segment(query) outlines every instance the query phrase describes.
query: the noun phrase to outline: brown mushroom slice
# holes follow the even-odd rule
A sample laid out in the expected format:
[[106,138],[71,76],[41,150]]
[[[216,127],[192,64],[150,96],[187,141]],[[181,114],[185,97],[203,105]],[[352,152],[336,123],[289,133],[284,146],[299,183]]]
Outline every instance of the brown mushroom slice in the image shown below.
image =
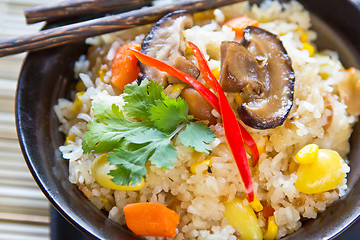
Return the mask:
[[[152,27],[142,43],[141,52],[151,57],[155,58],[183,71],[196,79],[200,73],[197,67],[190,61],[185,58],[186,43],[183,34],[184,30],[193,26],[193,19],[192,14],[184,10],[180,10],[167,14],[156,23]],[[150,67],[140,63],[141,77],[142,79],[146,78],[151,80],[155,80],[164,86],[168,86],[168,82],[173,83],[180,83],[179,80],[171,76],[152,67]]]
[[182,90],[180,97],[181,97],[188,103],[189,109],[188,113],[198,119],[208,121],[210,125],[213,125],[217,123],[216,118],[212,113],[213,107],[208,103],[206,101],[195,89],[189,87]]
[[235,42],[223,42],[221,46],[221,73],[220,80],[223,90],[227,92],[239,92],[245,101],[238,109],[239,116],[244,123],[249,126],[258,129],[264,129],[273,128],[283,124],[293,104],[293,99],[295,75],[291,65],[291,61],[278,36],[260,28],[254,27],[249,27],[244,30],[244,35],[241,43]]

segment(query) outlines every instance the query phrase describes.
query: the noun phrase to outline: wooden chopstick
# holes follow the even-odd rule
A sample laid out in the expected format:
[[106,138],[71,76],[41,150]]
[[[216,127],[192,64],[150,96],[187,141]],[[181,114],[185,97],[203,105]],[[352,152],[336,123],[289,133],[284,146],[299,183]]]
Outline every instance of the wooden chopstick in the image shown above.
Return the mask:
[[42,21],[53,22],[58,20],[91,15],[97,15],[107,13],[118,13],[131,10],[138,9],[144,6],[150,6],[153,0],[74,0],[69,1],[65,1],[55,4],[51,5],[30,7],[25,9],[24,13],[28,24],[36,23]]
[[150,7],[100,18],[87,21],[41,31],[32,35],[28,35],[0,42],[0,57],[23,52],[43,49],[57,46],[76,41],[82,40],[86,38],[107,33],[130,28],[141,25],[147,24],[158,20],[167,13],[177,10],[187,10],[190,12],[195,12],[215,8],[242,1],[243,0],[187,0],[167,5]]

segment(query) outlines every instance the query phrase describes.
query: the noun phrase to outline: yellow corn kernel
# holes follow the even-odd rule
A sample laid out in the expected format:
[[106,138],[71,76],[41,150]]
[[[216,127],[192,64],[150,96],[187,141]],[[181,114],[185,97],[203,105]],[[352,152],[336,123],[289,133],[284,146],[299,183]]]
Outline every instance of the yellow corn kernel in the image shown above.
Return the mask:
[[262,138],[264,139],[264,143],[260,145],[257,145],[259,154],[260,157],[261,155],[261,154],[265,152],[265,147],[268,140],[268,138],[269,137],[265,136]]
[[300,38],[299,38],[302,43],[306,43],[308,40],[308,35],[302,28],[298,28],[297,30],[300,34]]
[[251,207],[252,207],[255,212],[259,212],[263,210],[263,206],[260,202],[255,196],[253,201],[249,203]]
[[65,141],[68,146],[70,143],[75,141],[75,138],[73,134],[72,134],[68,136],[67,136]]
[[119,185],[115,183],[110,179],[114,178],[108,174],[111,170],[115,168],[115,166],[110,164],[107,160],[107,154],[103,154],[99,156],[92,162],[92,163],[90,167],[91,170],[91,174],[94,178],[97,183],[106,188],[116,190],[131,191],[135,191],[141,189],[144,185],[145,182],[143,178],[142,178],[140,183],[136,184],[135,186],[131,186]]
[[188,85],[184,83],[180,83],[178,84],[174,84],[173,83],[172,88],[170,92],[170,93],[174,93],[175,92],[180,91],[186,87]]
[[329,76],[329,74],[325,72],[319,72],[319,74],[318,74],[322,79],[326,80]]
[[308,43],[304,43],[302,49],[300,50],[306,50],[310,53],[309,54],[310,57],[314,55],[315,50],[314,46]]
[[218,67],[211,70],[211,71],[217,80],[218,79],[220,78],[220,67]]
[[235,93],[234,99],[235,97],[235,103],[240,106],[244,101],[243,97],[239,94],[241,93]]
[[84,85],[83,81],[80,80],[76,83],[75,88],[76,92],[80,92],[85,90],[86,88],[85,83]]
[[276,238],[278,230],[278,227],[275,221],[275,217],[274,216],[270,216],[268,219],[268,226],[266,231],[264,235],[264,240],[274,240]]
[[202,171],[202,173],[206,173],[209,167],[211,168],[212,164],[212,158],[210,157],[202,161],[192,163],[190,167],[190,169],[191,173],[196,174]]
[[106,74],[107,70],[103,68],[100,68],[97,72],[97,74],[100,79],[103,83],[105,83],[104,78]]
[[296,173],[297,177],[295,184],[295,186],[298,190],[300,192],[307,194],[311,194],[324,192],[336,188],[342,182],[346,175],[344,171],[342,170],[344,165],[344,161],[341,157],[336,151],[325,149],[318,149],[318,155],[316,160],[309,164],[299,164],[299,167]]
[[263,234],[261,229],[259,225],[257,217],[253,209],[248,205],[244,205],[242,199],[236,198],[232,201],[224,204],[225,207],[224,216],[232,227],[239,232],[242,240],[263,240]]
[[82,97],[85,92],[79,92],[77,93],[76,93],[74,102],[73,103],[70,110],[73,114],[76,114],[80,112],[82,105]]
[[319,147],[315,144],[309,144],[305,146],[302,149],[297,152],[296,157],[295,157],[297,162],[300,164],[309,164],[315,161],[317,158],[319,150]]

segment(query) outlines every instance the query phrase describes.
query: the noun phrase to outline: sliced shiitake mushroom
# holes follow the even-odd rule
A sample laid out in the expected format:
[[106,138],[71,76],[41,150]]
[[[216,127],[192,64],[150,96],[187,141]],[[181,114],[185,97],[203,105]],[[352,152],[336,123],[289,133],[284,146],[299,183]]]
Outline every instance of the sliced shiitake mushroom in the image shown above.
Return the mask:
[[[144,39],[142,45],[141,52],[151,57],[155,58],[183,71],[196,79],[200,73],[197,67],[190,61],[185,58],[186,43],[183,34],[184,30],[193,26],[193,17],[191,13],[183,10],[175,11],[166,15],[155,24]],[[165,73],[160,71],[155,68],[140,64],[141,78],[146,78],[151,80],[155,80],[165,86],[169,83],[179,83],[179,80]]]
[[292,68],[290,59],[278,36],[258,27],[249,27],[244,30],[244,34],[241,43],[230,41],[223,42],[221,46],[221,74],[220,79],[223,90],[227,92],[239,92],[244,101],[238,109],[239,116],[244,123],[249,126],[258,129],[264,129],[273,128],[282,124],[285,120],[293,104],[293,97],[295,76]]

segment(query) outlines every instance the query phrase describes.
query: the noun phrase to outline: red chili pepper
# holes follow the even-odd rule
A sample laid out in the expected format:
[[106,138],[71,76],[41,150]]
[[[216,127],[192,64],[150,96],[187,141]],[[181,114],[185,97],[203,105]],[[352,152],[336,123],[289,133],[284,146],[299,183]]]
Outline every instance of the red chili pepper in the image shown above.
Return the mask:
[[175,77],[184,82],[189,84],[194,87],[195,90],[211,105],[219,112],[219,108],[220,109],[218,100],[215,94],[212,92],[206,87],[201,83],[194,78],[187,74],[169,65],[154,58],[148,56],[135,49],[131,49],[131,50],[138,60],[144,64],[149,66],[154,67],[159,70],[167,73]]
[[[187,83],[193,86],[205,100],[209,102],[218,112],[223,114],[227,116],[232,114],[233,118],[230,117],[230,122],[226,116],[226,120],[223,116],[224,126],[224,130],[226,125],[227,138],[235,159],[237,163],[242,163],[243,165],[246,160],[246,167],[244,168],[239,167],[240,174],[242,177],[248,196],[248,200],[252,202],[254,198],[253,186],[249,167],[247,162],[247,158],[241,133],[241,128],[238,123],[236,118],[219,84],[219,88],[217,92],[221,89],[222,95],[218,98],[207,88],[201,83],[187,74],[165,63],[153,58],[146,55],[135,49],[132,49],[132,51],[139,61],[145,64],[156,68],[161,71],[163,71],[177,78],[182,81]],[[210,84],[213,88],[217,82],[217,79],[216,82],[211,82]],[[220,107],[219,103],[223,103],[224,106]],[[234,131],[231,129],[238,129],[238,131]],[[230,140],[235,138],[235,141]],[[238,148],[241,151],[237,151]],[[235,125],[234,122],[234,118],[235,120]]]
[[[222,93],[222,89],[213,73],[211,71],[204,56],[198,47],[194,44],[192,42],[188,42],[197,60],[201,72],[204,80],[214,91],[218,92],[217,88],[219,88]],[[244,141],[249,148],[253,157],[253,166],[256,166],[257,163],[259,158],[259,152],[256,143],[252,137],[247,131],[241,124],[242,123],[238,123],[240,127],[242,137]]]
[[219,83],[211,71],[209,67],[205,58],[199,48],[193,43],[189,42],[190,47],[191,47],[199,65],[200,71],[202,73],[203,79],[207,82],[209,86],[214,87],[218,95],[221,116],[222,116],[225,135],[243,181],[248,197],[249,202],[252,202],[254,199],[254,195],[253,186],[250,169],[248,164],[247,157],[244,144],[240,126],[232,109]]

